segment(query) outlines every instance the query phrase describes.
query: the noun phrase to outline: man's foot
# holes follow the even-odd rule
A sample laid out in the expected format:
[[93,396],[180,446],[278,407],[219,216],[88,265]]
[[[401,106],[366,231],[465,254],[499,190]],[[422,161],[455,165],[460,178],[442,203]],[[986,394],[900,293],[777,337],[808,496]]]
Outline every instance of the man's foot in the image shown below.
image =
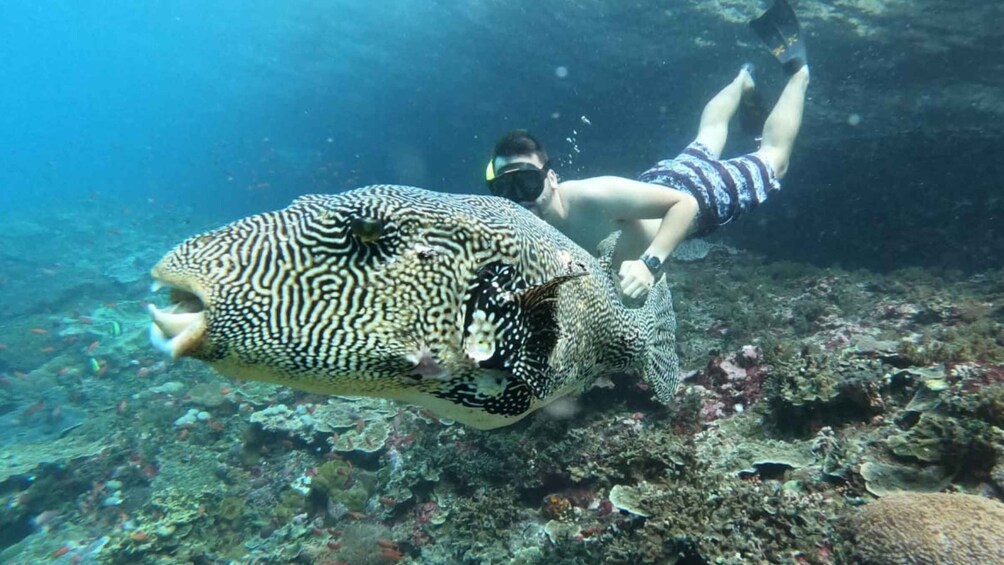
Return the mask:
[[741,67],[737,78],[743,82],[741,82],[742,88],[742,92],[744,96],[754,89],[756,85],[755,68],[754,64],[750,62],[746,62]]
[[799,69],[794,72],[791,76],[801,78],[808,82],[810,73],[808,64],[803,64]]
[[742,80],[742,93],[738,114],[741,130],[748,135],[759,137],[762,133],[764,124],[769,113],[769,109],[761,93],[756,89],[755,76],[755,66],[748,62],[742,65],[737,80]]

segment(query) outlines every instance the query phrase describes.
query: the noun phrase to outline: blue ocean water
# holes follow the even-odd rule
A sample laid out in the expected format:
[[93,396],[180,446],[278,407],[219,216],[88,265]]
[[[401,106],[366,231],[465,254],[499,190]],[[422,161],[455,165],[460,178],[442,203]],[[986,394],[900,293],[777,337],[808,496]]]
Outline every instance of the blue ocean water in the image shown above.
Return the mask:
[[[567,177],[601,174],[637,175],[659,159],[674,155],[694,136],[701,105],[748,59],[758,64],[767,98],[776,97],[782,78],[744,24],[758,9],[754,2],[729,2],[714,6],[649,2],[426,2],[389,0],[378,5],[337,0],[282,3],[174,2],[80,4],[72,2],[15,2],[4,6],[2,141],[0,210],[37,205],[68,207],[76,199],[103,196],[128,202],[187,203],[209,218],[229,218],[284,205],[303,192],[336,191],[374,182],[404,183],[451,192],[481,192],[483,163],[495,140],[511,127],[530,127],[565,164],[559,171]],[[798,190],[731,234],[768,252],[823,264],[834,261],[876,268],[945,261],[965,270],[988,266],[1000,210],[991,181],[1001,173],[993,157],[1001,135],[993,126],[1001,86],[993,67],[997,31],[989,23],[999,6],[978,2],[957,23],[938,20],[936,10],[850,4],[841,10],[808,1],[802,6],[814,71],[806,119],[788,186],[812,185],[814,190]],[[755,147],[753,140],[734,135],[727,152],[738,155]],[[813,233],[817,253],[806,253],[796,243],[805,229]],[[835,213],[822,219],[812,206],[817,202]],[[948,252],[943,242],[949,237],[964,244]],[[880,221],[889,227],[873,234],[864,229]],[[913,175],[889,168],[910,162]],[[838,190],[863,184],[883,189]],[[893,245],[879,249],[873,241],[891,241]]]
[[[596,49],[581,49],[573,40],[579,31],[564,24],[583,16],[600,21],[611,8],[488,2],[456,3],[394,0],[374,5],[347,0],[285,3],[175,2],[82,4],[71,2],[12,3],[3,9],[9,31],[1,47],[4,60],[3,125],[3,210],[34,204],[59,205],[96,195],[129,201],[188,202],[213,217],[231,217],[283,205],[298,194],[314,191],[335,191],[373,182],[407,183],[455,192],[480,190],[481,166],[497,136],[511,126],[532,124],[554,137],[556,149],[581,125],[580,116],[600,113],[615,117],[638,92],[630,85],[601,93],[580,87],[604,73]],[[675,47],[667,44],[657,56],[668,66],[678,55]],[[606,120],[605,127],[618,128],[625,120]],[[606,93],[615,104],[599,103]]]
[[[766,6],[755,1],[470,0],[361,0],[89,2],[42,0],[6,2],[0,9],[0,424],[8,432],[0,442],[1,556],[19,564],[43,556],[93,558],[105,545],[103,536],[132,535],[147,505],[158,467],[178,458],[162,446],[188,433],[173,424],[193,406],[226,426],[227,439],[236,444],[247,419],[229,390],[221,409],[215,398],[192,405],[190,389],[201,382],[231,388],[196,363],[168,364],[147,342],[148,270],[172,245],[200,231],[247,215],[280,208],[302,194],[339,192],[373,183],[406,184],[443,192],[485,194],[484,167],[496,139],[511,128],[528,127],[546,144],[563,179],[608,174],[631,177],[681,150],[694,136],[702,106],[748,60],[757,64],[759,87],[773,100],[784,76],[745,25]],[[927,0],[916,3],[792,1],[806,31],[813,76],[802,129],[784,189],[751,217],[716,234],[714,239],[779,261],[886,273],[900,267],[996,282],[1004,255],[1004,200],[1001,195],[1004,102],[1002,12],[1000,3]],[[979,313],[981,340],[1002,345],[999,289],[967,305]],[[954,324],[953,306],[924,304],[916,318]],[[726,154],[737,155],[755,149],[756,140],[733,131]],[[257,408],[278,398],[291,406],[304,401],[287,393],[255,392]],[[30,502],[46,488],[62,494],[72,505]],[[167,434],[134,441],[132,429],[162,429]],[[894,274],[892,282],[861,287],[891,288],[914,277]],[[119,491],[136,504],[103,504]],[[58,445],[52,457],[22,447]],[[36,475],[53,481],[32,490]],[[268,476],[257,462],[246,473]],[[115,452],[100,455],[104,437]],[[318,464],[303,454],[302,468]],[[897,328],[902,336],[923,331]]]

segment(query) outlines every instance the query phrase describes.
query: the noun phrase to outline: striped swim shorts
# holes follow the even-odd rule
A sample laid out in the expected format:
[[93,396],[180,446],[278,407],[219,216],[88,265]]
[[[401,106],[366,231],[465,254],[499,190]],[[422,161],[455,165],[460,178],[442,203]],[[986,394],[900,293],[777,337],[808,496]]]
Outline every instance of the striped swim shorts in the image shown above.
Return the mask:
[[697,199],[699,210],[694,235],[704,235],[744,214],[766,200],[769,193],[781,189],[780,185],[772,166],[754,153],[727,160],[716,160],[704,145],[694,141],[681,154],[673,159],[659,161],[656,165],[641,175],[638,180],[642,182],[658,184],[691,193]]

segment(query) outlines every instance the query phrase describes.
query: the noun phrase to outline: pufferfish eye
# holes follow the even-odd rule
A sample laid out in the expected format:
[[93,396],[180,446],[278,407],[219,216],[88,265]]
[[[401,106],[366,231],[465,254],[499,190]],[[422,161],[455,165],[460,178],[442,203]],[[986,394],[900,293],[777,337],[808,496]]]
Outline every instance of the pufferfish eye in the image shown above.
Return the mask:
[[378,219],[361,217],[357,217],[352,220],[350,225],[353,235],[365,243],[372,243],[378,240],[384,231],[384,222]]

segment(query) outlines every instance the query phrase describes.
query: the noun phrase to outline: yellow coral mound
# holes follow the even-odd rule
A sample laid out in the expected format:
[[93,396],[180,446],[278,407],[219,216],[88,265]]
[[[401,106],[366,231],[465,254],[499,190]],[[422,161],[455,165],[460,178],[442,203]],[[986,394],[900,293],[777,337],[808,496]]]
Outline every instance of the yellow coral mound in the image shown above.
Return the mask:
[[876,565],[947,565],[1004,563],[1004,504],[981,497],[961,494],[900,493],[888,496],[867,505],[850,519],[860,556],[865,563]]

